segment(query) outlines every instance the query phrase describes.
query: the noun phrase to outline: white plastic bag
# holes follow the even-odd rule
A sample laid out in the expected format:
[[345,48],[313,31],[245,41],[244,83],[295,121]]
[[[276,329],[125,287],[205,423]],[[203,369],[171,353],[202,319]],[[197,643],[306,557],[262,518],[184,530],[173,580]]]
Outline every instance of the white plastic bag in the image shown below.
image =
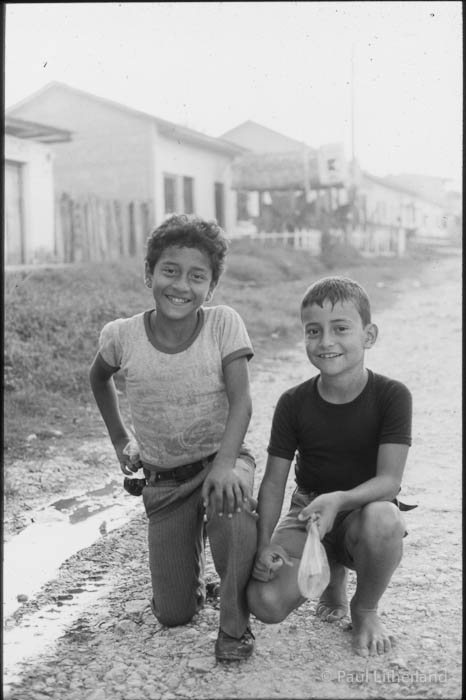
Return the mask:
[[131,463],[136,463],[139,459],[139,448],[137,443],[134,437],[130,435],[128,443],[124,446],[123,453],[130,457]]
[[126,445],[123,450],[123,454],[129,457],[131,465],[132,472],[139,470],[142,466],[140,459],[139,447],[134,437],[131,434],[129,442]]
[[316,521],[308,521],[307,526],[308,533],[298,571],[298,586],[302,595],[307,598],[315,598],[319,597],[329,584],[330,578],[330,571],[325,549],[320,540],[319,532]]

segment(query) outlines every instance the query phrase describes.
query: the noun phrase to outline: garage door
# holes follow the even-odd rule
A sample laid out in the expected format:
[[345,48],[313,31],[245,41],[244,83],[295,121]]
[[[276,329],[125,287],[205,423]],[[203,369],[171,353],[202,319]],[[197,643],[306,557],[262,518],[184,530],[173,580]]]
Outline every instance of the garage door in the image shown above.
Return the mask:
[[5,228],[5,260],[6,264],[20,264],[25,262],[24,227],[23,227],[22,174],[22,164],[17,162],[6,160],[5,165],[5,218],[4,222]]

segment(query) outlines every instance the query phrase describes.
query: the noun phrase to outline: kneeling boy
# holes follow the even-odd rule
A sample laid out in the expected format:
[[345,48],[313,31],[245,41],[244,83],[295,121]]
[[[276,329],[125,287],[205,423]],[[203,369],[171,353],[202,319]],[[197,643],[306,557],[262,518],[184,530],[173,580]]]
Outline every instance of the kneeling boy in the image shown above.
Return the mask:
[[152,609],[158,620],[169,627],[188,623],[206,599],[204,538],[209,538],[214,565],[220,578],[220,620],[215,652],[218,661],[235,661],[250,657],[254,644],[245,595],[256,549],[256,515],[251,509],[255,461],[243,442],[251,415],[248,363],[253,353],[248,333],[240,316],[229,305],[208,306],[223,269],[228,244],[218,224],[194,216],[172,215],[149,236],[145,264],[145,285],[151,290],[154,306],[131,317],[112,320],[102,328],[99,347],[90,372],[91,386],[124,474],[135,471],[126,452],[131,433],[122,419],[112,376],[120,369],[125,375],[127,396],[140,457],[147,481],[142,494],[148,521],[149,561],[153,588]]

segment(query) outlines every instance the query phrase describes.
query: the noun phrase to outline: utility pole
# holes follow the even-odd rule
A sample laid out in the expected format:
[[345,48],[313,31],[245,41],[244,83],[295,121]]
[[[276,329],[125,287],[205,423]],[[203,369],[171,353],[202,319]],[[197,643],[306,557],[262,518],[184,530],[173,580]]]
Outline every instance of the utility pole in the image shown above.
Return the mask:
[[354,43],[351,46],[351,65],[350,88],[350,118],[351,140],[351,153],[350,176],[350,188],[349,197],[351,222],[351,232],[355,231],[356,207],[356,157],[355,134],[355,52]]
[[354,104],[355,100],[354,87],[354,44],[352,44],[351,49],[351,80],[350,84],[351,116],[350,120],[351,130],[351,161],[353,165],[355,158],[355,117]]

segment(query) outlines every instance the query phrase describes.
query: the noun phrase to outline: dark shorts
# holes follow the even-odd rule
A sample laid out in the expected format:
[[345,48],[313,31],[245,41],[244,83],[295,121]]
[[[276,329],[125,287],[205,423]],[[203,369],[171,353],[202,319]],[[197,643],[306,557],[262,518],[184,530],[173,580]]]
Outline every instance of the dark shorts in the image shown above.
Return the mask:
[[[272,536],[272,542],[281,545],[290,556],[299,559],[301,558],[307,536],[306,521],[298,520],[298,514],[317,497],[317,493],[304,491],[297,487],[293,493],[288,513],[280,520]],[[354,569],[354,561],[345,543],[348,524],[348,517],[354,510],[340,511],[336,517],[332,530],[326,534],[322,542],[325,548],[329,562],[336,562],[342,564],[348,568]]]

